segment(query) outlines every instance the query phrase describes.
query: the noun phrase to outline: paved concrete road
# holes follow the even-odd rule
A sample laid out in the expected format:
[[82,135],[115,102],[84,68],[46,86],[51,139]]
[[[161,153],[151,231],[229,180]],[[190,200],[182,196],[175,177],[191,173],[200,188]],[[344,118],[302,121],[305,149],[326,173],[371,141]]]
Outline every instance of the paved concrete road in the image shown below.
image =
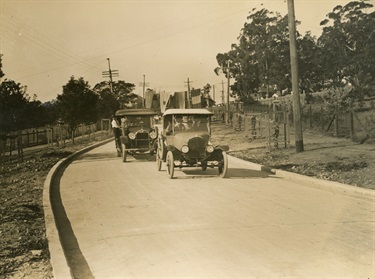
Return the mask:
[[217,178],[217,168],[205,171],[188,169],[175,170],[176,179],[168,179],[164,164],[162,171],[158,172],[154,161],[134,160],[124,163],[116,156],[112,142],[83,155],[69,165],[62,176],[60,186],[62,206],[67,218],[61,234],[67,248],[68,260],[76,277],[93,278],[177,278],[181,277],[200,278],[272,277],[317,278],[374,278],[375,270],[374,255],[374,196],[351,192],[350,188],[317,187],[306,182],[294,182],[276,175],[271,175],[253,168],[253,164],[229,157],[228,179]]

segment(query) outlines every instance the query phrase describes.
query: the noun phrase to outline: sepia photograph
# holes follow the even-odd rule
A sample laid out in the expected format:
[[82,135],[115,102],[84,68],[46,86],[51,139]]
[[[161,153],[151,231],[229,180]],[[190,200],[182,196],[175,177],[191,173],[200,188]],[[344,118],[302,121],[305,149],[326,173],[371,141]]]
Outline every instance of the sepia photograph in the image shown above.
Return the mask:
[[0,0],[0,279],[43,279],[218,278],[352,278],[375,279],[375,0],[36,0]]

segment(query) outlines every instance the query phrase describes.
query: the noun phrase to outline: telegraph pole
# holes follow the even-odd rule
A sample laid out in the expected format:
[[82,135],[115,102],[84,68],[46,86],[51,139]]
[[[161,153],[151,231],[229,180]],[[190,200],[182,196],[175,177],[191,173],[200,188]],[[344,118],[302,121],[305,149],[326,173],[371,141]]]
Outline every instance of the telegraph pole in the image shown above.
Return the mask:
[[139,82],[139,86],[142,86],[143,88],[143,100],[142,104],[143,102],[143,107],[146,108],[146,104],[145,93],[145,89],[146,85],[148,88],[149,84],[150,83],[146,83],[145,80],[145,75],[143,75],[143,82]]
[[191,108],[190,99],[191,94],[190,91],[190,83],[191,83],[193,82],[189,80],[189,77],[185,83],[187,83],[188,91],[188,97],[187,95],[188,101],[188,108]]
[[227,64],[227,89],[226,112],[226,125],[229,126],[229,103],[230,87],[230,78],[229,65],[230,61],[228,59]]
[[215,97],[215,85],[213,85],[212,89],[213,87],[213,99],[216,104]]
[[113,92],[113,77],[117,77],[118,75],[118,70],[111,70],[110,62],[110,58],[107,58],[108,62],[109,71],[103,71],[102,74],[103,77],[109,77],[110,81],[110,88],[112,94]]
[[303,141],[302,126],[301,120],[300,97],[299,91],[298,62],[296,44],[296,36],[295,21],[294,4],[294,0],[288,0],[288,18],[289,34],[290,46],[291,68],[292,81],[293,103],[293,113],[295,133],[295,138],[296,152],[298,153],[304,151]]
[[222,104],[224,104],[224,83],[222,79],[221,85],[222,83],[222,87],[221,94],[222,92],[221,98],[222,96]]
[[145,108],[146,107],[145,94],[145,75],[143,75],[143,107]]

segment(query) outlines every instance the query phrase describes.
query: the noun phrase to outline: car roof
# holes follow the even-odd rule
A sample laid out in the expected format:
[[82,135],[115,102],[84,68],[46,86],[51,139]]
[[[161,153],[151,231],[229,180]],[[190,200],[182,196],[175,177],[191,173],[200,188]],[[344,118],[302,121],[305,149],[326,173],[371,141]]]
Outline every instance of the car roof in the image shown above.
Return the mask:
[[158,113],[150,109],[123,109],[121,110],[116,111],[115,115],[118,116],[134,116],[151,115],[155,115]]
[[206,109],[202,108],[196,109],[169,109],[164,112],[163,116],[170,115],[190,115],[194,114],[199,115],[212,115],[214,114],[210,111]]

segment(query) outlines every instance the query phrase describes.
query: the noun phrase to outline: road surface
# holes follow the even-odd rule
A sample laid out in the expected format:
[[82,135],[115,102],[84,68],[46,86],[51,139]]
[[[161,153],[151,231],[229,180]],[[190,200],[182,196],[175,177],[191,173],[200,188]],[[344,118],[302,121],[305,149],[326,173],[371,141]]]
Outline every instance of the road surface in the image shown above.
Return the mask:
[[67,167],[61,177],[59,185],[60,195],[51,201],[59,204],[57,216],[61,239],[73,276],[79,278],[242,278],[264,277],[325,278],[374,278],[375,271],[374,196],[353,192],[351,188],[319,187],[310,183],[290,180],[255,169],[253,164],[229,156],[228,178],[222,179],[217,176],[217,169],[209,169],[205,172],[198,169],[175,169],[175,179],[169,179],[164,164],[161,171],[157,171],[156,161],[130,158],[125,164],[116,156],[113,141],[80,156]]

